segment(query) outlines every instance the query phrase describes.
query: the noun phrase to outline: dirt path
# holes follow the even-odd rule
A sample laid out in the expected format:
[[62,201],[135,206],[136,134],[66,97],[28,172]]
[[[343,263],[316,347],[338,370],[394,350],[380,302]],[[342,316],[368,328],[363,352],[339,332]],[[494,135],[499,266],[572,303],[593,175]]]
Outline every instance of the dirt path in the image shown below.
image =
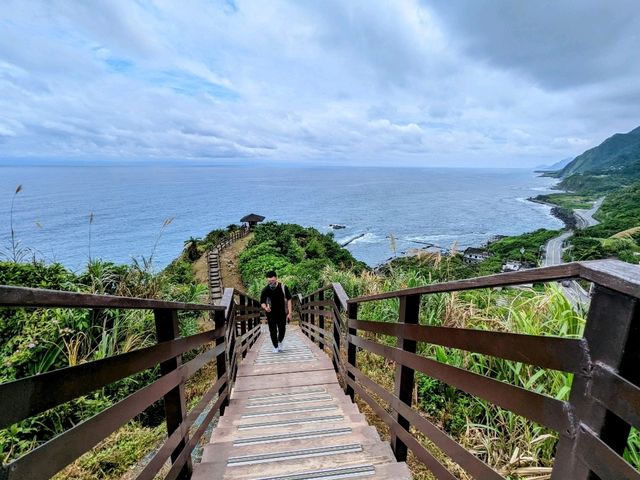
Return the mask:
[[220,260],[220,265],[223,288],[237,288],[245,292],[246,288],[243,283],[238,267],[238,256],[246,247],[253,238],[255,234],[251,233],[235,242],[221,253]]
[[[246,289],[242,282],[241,276],[238,267],[238,256],[246,247],[253,237],[253,233],[246,236],[240,239],[222,252],[220,259],[220,264],[223,288],[237,288],[245,292]],[[193,264],[193,268],[195,276],[198,282],[208,286],[208,269],[207,254],[204,254]]]

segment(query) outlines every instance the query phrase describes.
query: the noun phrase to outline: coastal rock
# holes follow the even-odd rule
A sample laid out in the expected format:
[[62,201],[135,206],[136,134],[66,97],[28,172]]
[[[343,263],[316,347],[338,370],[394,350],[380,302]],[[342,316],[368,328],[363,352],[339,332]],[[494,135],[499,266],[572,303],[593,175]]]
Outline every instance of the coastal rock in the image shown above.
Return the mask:
[[551,214],[562,221],[565,225],[567,229],[572,230],[576,229],[577,221],[575,216],[573,212],[567,209],[558,206],[554,206],[551,210]]

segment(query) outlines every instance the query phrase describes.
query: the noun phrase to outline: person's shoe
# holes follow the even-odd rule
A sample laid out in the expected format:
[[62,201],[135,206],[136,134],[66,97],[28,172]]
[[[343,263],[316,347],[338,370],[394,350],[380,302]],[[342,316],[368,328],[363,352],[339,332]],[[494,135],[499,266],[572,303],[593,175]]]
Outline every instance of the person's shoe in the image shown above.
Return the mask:
[[277,349],[278,352],[282,352],[283,350],[282,344],[280,344]]
[[285,341],[283,341],[279,343],[279,348],[281,351],[284,350],[285,345],[284,342]]
[[280,348],[278,347],[273,347],[273,353],[277,353],[280,352]]

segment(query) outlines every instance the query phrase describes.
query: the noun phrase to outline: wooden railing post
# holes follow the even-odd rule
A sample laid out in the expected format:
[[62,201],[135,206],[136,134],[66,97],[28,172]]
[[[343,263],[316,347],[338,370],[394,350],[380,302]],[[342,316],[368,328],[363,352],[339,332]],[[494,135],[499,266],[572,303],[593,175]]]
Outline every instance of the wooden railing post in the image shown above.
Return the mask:
[[[300,319],[301,323],[307,323],[308,321],[308,313],[304,312],[305,313],[301,313]],[[308,298],[306,297],[301,299],[301,310],[305,310],[306,307],[307,309]]]
[[[260,304],[258,300],[253,299],[252,301],[252,305],[256,308],[258,309],[257,315],[254,319],[253,323],[253,327],[259,326],[261,323],[261,319]],[[256,343],[258,336],[255,336],[252,342],[252,345]]]
[[[412,403],[414,384],[414,369],[398,364],[397,363],[395,373],[395,394],[401,401],[410,406]],[[399,323],[413,324],[417,324],[419,320],[420,295],[400,296],[399,319]],[[391,432],[391,445],[397,460],[401,462],[406,460],[407,454],[407,446],[397,436],[393,430]],[[405,339],[399,336],[397,342],[397,347],[405,351],[412,353],[416,353],[416,341]],[[410,422],[396,412],[395,416],[399,424],[408,431]]]
[[[589,310],[584,335],[588,345],[592,366],[599,365],[617,372],[621,376],[638,385],[640,378],[640,300],[625,295],[596,285]],[[591,371],[587,371],[582,375],[575,375],[569,400],[572,407],[576,425],[576,431],[561,432],[560,440],[558,444],[552,479],[594,480],[599,479],[579,458],[591,454],[580,447],[580,435],[588,432],[597,436],[612,449],[620,455],[624,452],[630,429],[629,425],[609,411],[591,396],[594,381]]]
[[[186,401],[184,391],[184,381],[168,392],[164,397],[164,406],[167,428],[167,433],[169,437],[175,430],[179,429],[187,414]],[[173,309],[154,309],[154,315],[157,338],[157,343],[171,341],[179,337],[179,324],[177,311]],[[182,364],[182,355],[177,356],[160,364],[161,375],[166,375],[175,370]],[[180,441],[171,455],[172,462],[175,462],[186,445],[188,441],[188,431]],[[193,469],[190,455],[184,466],[181,470],[177,478],[182,479],[186,479],[190,478]]]
[[[239,303],[241,315],[246,315],[247,313],[245,308],[242,308],[247,305],[246,298],[241,293],[239,296]],[[241,342],[242,344],[242,337],[246,334],[247,330],[247,320],[240,320],[240,328]],[[248,349],[245,349],[242,354],[242,358],[246,357]],[[242,349],[243,345],[241,344],[240,346]]]
[[340,307],[338,305],[335,301],[335,293],[334,295],[334,311],[332,317],[333,334],[334,346],[332,358],[333,362],[334,369],[337,373],[340,371],[338,366],[341,362],[340,354],[341,348],[341,339],[340,341],[341,334],[339,324],[339,319],[337,315],[337,311],[340,311]]
[[[255,326],[255,319],[256,318],[252,317],[248,319],[247,324],[247,329],[248,331],[252,331]],[[249,298],[247,298],[246,305],[249,307],[254,307],[254,303],[253,299]],[[252,339],[249,339],[249,344],[248,342],[249,347],[253,345],[253,343]],[[252,316],[254,313],[252,310],[250,313]],[[253,310],[253,308],[250,309]]]
[[[318,343],[320,350],[324,351],[324,345],[325,347],[324,338],[324,333],[318,331]],[[318,319],[318,325],[321,330],[324,330],[325,326],[325,320],[324,313],[320,312]],[[318,301],[324,301],[324,291],[320,291],[318,294]],[[319,310],[324,310],[324,306],[319,306]]]
[[[226,347],[216,358],[217,379],[221,378],[227,371],[227,361],[225,353]],[[230,378],[227,378],[226,385],[220,386],[219,395],[223,395],[227,389],[227,399],[221,404],[220,411],[220,415],[222,416],[226,407],[228,406],[231,386],[234,379]],[[225,312],[218,310],[214,312],[214,320],[215,330],[225,325]],[[217,346],[225,342],[227,337],[227,331],[225,334],[216,340],[216,346]],[[232,317],[227,327],[228,330],[230,324],[234,323]],[[232,304],[230,310],[233,311]],[[229,371],[229,375],[233,374]]]
[[[315,314],[311,313],[309,313],[309,317],[308,317],[310,325],[315,325]],[[311,302],[315,301],[315,295],[311,295],[309,298],[309,302],[311,303]],[[309,308],[314,309],[315,307],[316,306],[310,305],[309,304]],[[312,335],[312,333],[309,334]]]
[[[350,336],[357,336],[357,329],[348,326],[347,345],[347,360],[349,365],[356,367],[356,347],[350,340]],[[350,319],[357,319],[358,313],[358,303],[349,303],[348,307],[347,324]],[[347,384],[346,389],[346,393],[354,402],[354,388]],[[347,372],[347,376],[355,382],[355,377],[352,372]]]

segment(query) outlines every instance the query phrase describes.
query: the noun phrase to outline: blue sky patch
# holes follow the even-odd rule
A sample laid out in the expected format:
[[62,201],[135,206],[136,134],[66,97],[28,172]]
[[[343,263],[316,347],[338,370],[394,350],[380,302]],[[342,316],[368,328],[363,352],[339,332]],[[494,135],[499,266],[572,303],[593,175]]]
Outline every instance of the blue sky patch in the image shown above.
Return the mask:
[[181,71],[172,70],[168,71],[155,72],[148,76],[147,80],[155,85],[169,88],[178,93],[191,96],[201,95],[204,94],[228,100],[235,100],[240,97],[236,92],[222,85],[211,82],[192,74]]
[[133,71],[134,63],[128,60],[121,58],[109,58],[105,60],[105,62],[111,70],[122,73]]

